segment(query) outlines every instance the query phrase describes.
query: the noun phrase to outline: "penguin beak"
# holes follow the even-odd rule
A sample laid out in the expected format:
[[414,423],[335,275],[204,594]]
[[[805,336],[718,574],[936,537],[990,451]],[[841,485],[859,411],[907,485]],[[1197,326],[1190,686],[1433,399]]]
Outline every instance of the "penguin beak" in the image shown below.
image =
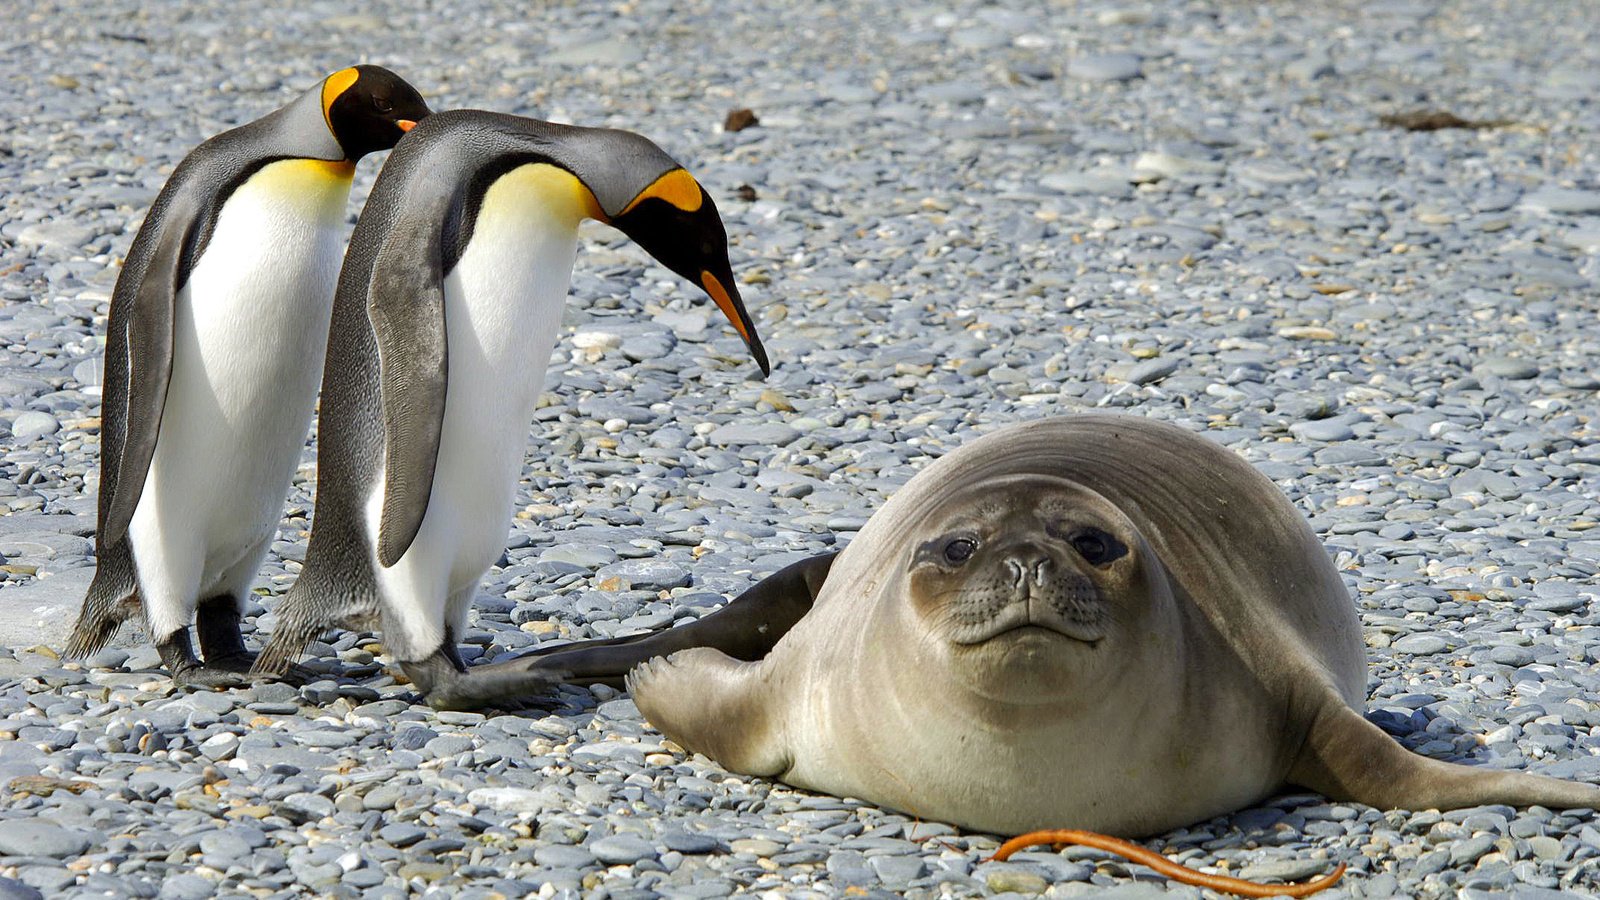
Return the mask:
[[402,132],[408,132],[416,126],[417,122],[413,120],[402,119],[395,122]]
[[725,284],[709,270],[702,270],[700,277],[701,286],[711,298],[740,335],[764,375],[770,375],[770,364],[754,325],[735,287],[731,283]]

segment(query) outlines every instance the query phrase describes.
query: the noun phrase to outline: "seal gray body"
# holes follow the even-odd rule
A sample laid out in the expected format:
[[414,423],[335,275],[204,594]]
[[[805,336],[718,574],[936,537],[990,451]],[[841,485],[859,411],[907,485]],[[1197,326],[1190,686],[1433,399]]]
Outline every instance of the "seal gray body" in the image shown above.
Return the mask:
[[733,769],[997,833],[1066,826],[1132,836],[1156,833],[1248,806],[1291,784],[1379,807],[1448,808],[1494,803],[1562,808],[1600,805],[1600,787],[1445,763],[1412,754],[1361,716],[1366,664],[1359,624],[1343,583],[1308,525],[1273,484],[1229,451],[1177,427],[1131,417],[1095,415],[1044,420],[1003,429],[939,459],[898,492],[839,557],[793,567],[704,620],[651,636],[560,648],[523,661],[529,671],[607,679],[648,658],[626,679],[643,714],[668,737]]
[[490,666],[466,673],[455,648],[480,578],[503,552],[533,409],[557,337],[582,219],[594,218],[618,227],[671,269],[698,283],[726,313],[765,371],[766,358],[734,285],[721,222],[709,197],[679,165],[647,139],[627,132],[573,127],[481,111],[459,110],[439,114],[418,126],[389,159],[357,224],[340,278],[323,385],[316,516],[304,569],[278,611],[280,623],[257,665],[268,672],[284,666],[314,636],[331,627],[379,625],[390,650],[435,706],[470,706],[525,693],[533,687],[517,673],[499,681]]
[[[342,245],[344,212],[356,160],[372,150],[385,149],[429,110],[415,90],[385,68],[361,66],[335,72],[285,108],[204,142],[181,162],[152,205],[130,250],[113,295],[107,341],[96,573],[66,653],[79,657],[96,651],[137,608],[175,680],[212,685],[239,683],[252,660],[239,638],[240,607],[276,529],[283,498],[304,446],[314,402]],[[187,630],[198,608],[203,666],[195,659]]]

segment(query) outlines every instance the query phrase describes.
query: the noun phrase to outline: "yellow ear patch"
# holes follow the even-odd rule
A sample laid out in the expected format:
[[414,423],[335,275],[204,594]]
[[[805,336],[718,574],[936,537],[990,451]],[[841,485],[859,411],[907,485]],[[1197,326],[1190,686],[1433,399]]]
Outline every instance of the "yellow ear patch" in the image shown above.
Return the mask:
[[324,81],[321,98],[325,122],[331,131],[330,107],[337,99],[359,79],[359,72],[356,68],[350,67],[336,72],[328,76]]
[[664,200],[680,210],[687,212],[695,212],[701,206],[703,194],[700,186],[686,170],[679,168],[670,171],[661,176],[634,198],[618,215],[625,214],[645,200],[653,198]]

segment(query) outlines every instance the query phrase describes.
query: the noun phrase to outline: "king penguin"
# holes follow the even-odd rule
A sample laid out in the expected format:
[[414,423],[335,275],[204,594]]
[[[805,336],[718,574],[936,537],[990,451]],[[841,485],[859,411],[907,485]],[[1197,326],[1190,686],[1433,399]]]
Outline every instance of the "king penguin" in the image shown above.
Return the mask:
[[[214,687],[243,684],[255,658],[243,646],[239,625],[244,599],[276,531],[288,485],[299,462],[314,405],[341,255],[345,210],[356,162],[370,152],[389,149],[430,111],[417,90],[381,66],[360,65],[333,73],[284,108],[203,142],[178,165],[145,216],[114,288],[107,338],[96,550],[98,567],[66,649],[68,656],[84,657],[103,647],[124,620],[139,612],[174,682]],[[188,633],[194,621],[204,662],[197,659]]]
[[315,637],[331,627],[381,628],[386,646],[431,705],[443,708],[475,707],[547,686],[549,681],[492,665],[467,670],[455,648],[481,577],[504,551],[536,401],[558,334],[583,219],[599,220],[622,231],[665,266],[702,289],[725,314],[765,374],[769,363],[732,278],[724,227],[711,198],[686,170],[644,136],[617,130],[575,127],[484,111],[451,110],[426,119],[398,146],[385,165],[356,226],[339,280],[322,391],[315,518],[303,571],[277,610],[278,622],[256,668],[279,672]]

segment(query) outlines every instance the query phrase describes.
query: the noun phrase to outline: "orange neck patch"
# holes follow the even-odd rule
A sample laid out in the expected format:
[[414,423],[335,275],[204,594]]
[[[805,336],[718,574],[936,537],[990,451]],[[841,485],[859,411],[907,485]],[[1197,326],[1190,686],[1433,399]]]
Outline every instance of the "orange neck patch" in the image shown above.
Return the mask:
[[701,206],[703,194],[700,186],[686,170],[679,168],[663,174],[631,201],[618,215],[625,214],[645,200],[653,198],[660,199],[685,212],[694,212]]
[[330,132],[333,133],[333,127],[331,123],[330,112],[331,105],[348,89],[359,79],[359,72],[356,68],[352,67],[333,73],[324,80],[321,97],[323,115]]

